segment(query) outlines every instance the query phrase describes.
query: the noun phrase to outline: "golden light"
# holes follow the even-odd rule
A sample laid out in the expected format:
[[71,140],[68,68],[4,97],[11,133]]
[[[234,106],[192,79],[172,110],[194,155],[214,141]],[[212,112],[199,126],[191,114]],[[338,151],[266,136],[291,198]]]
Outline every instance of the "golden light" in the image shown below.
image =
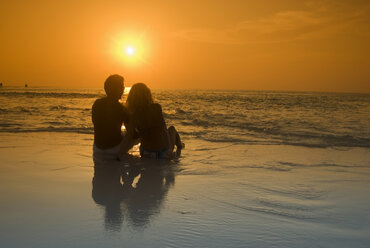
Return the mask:
[[127,46],[125,49],[125,53],[129,56],[131,56],[135,54],[135,50],[134,47],[130,46]]
[[126,66],[135,66],[140,64],[147,63],[147,59],[149,55],[149,43],[145,32],[139,33],[132,31],[123,31],[114,37],[113,37],[111,49],[112,56],[116,58],[118,63],[122,63]]
[[125,86],[124,93],[124,95],[128,95],[129,91],[130,93],[131,87],[129,86]]

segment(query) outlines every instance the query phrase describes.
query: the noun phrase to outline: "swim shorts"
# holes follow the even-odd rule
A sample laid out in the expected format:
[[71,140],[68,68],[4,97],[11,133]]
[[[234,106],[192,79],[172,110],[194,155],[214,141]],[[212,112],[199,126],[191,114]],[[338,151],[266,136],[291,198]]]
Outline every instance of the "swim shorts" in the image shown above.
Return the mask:
[[147,150],[143,148],[140,145],[140,153],[141,157],[146,158],[164,159],[167,159],[168,157],[168,149],[165,148],[161,150]]

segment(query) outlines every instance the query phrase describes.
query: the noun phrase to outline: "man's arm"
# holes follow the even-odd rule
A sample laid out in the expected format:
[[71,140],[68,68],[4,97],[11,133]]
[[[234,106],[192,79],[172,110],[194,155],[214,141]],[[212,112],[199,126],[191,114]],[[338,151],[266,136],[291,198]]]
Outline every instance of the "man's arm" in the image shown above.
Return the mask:
[[118,154],[118,158],[119,160],[137,143],[137,138],[135,134],[136,133],[132,124],[132,123],[128,122],[126,128],[126,135],[124,135],[122,143],[121,142],[120,148]]
[[94,103],[92,107],[92,116],[91,116],[93,124],[95,125],[99,125],[102,120],[101,116],[102,110],[101,112],[102,106],[102,102],[98,98]]
[[96,121],[96,101],[95,101],[92,107],[92,113],[91,118],[94,125],[95,125]]

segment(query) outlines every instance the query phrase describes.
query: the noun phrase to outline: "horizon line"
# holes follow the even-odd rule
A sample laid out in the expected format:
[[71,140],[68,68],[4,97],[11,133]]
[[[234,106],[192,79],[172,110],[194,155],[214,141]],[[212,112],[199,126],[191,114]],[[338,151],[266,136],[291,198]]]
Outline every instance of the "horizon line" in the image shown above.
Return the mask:
[[[370,94],[370,90],[368,91],[339,91],[317,90],[305,90],[283,89],[254,89],[232,88],[167,88],[155,87],[151,87],[151,89],[158,90],[184,90],[205,91],[209,90],[218,91],[239,91],[262,92],[289,92],[316,93],[337,93],[358,94]],[[38,88],[61,89],[99,89],[104,90],[104,88],[102,87],[69,87],[53,86],[47,85],[41,86],[35,85],[37,86],[31,86],[27,83],[27,87],[18,84],[16,85],[6,85],[2,84],[4,85],[0,88],[22,88],[27,89]],[[125,86],[125,88],[127,87],[131,87],[131,83],[130,86]]]

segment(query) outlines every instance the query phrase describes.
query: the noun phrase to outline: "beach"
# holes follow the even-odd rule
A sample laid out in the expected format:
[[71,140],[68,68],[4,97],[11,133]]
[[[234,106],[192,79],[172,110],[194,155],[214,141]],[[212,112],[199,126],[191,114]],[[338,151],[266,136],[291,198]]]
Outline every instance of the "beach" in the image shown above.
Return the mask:
[[133,181],[131,190],[114,194],[111,185],[101,189],[108,199],[100,200],[93,193],[94,162],[92,158],[92,136],[87,134],[43,133],[31,133],[26,135],[12,134],[1,134],[0,148],[1,180],[1,247],[118,247],[253,247],[367,247],[369,240],[368,234],[370,230],[369,210],[370,176],[368,149],[361,148],[343,149],[295,147],[291,146],[237,145],[214,144],[205,141],[187,140],[187,147],[178,161],[157,164],[150,161],[130,160],[119,162],[106,160],[106,167],[113,166],[117,169],[138,168],[142,178]]
[[204,1],[119,1],[115,0],[73,1],[17,1],[0,1],[0,248],[122,248],[363,248],[370,247],[370,0],[328,0]]
[[94,100],[104,95],[102,89],[4,88],[0,91],[0,100],[3,104],[0,109],[0,188],[2,199],[0,206],[0,247],[239,247],[367,247],[369,243],[370,221],[370,164],[369,95],[363,94],[284,92],[165,90],[153,90],[155,100],[161,103],[167,124],[176,126],[186,146],[179,159],[171,161],[139,158],[138,146],[133,147],[123,161],[108,157],[93,157],[93,132],[91,120],[91,106]]

